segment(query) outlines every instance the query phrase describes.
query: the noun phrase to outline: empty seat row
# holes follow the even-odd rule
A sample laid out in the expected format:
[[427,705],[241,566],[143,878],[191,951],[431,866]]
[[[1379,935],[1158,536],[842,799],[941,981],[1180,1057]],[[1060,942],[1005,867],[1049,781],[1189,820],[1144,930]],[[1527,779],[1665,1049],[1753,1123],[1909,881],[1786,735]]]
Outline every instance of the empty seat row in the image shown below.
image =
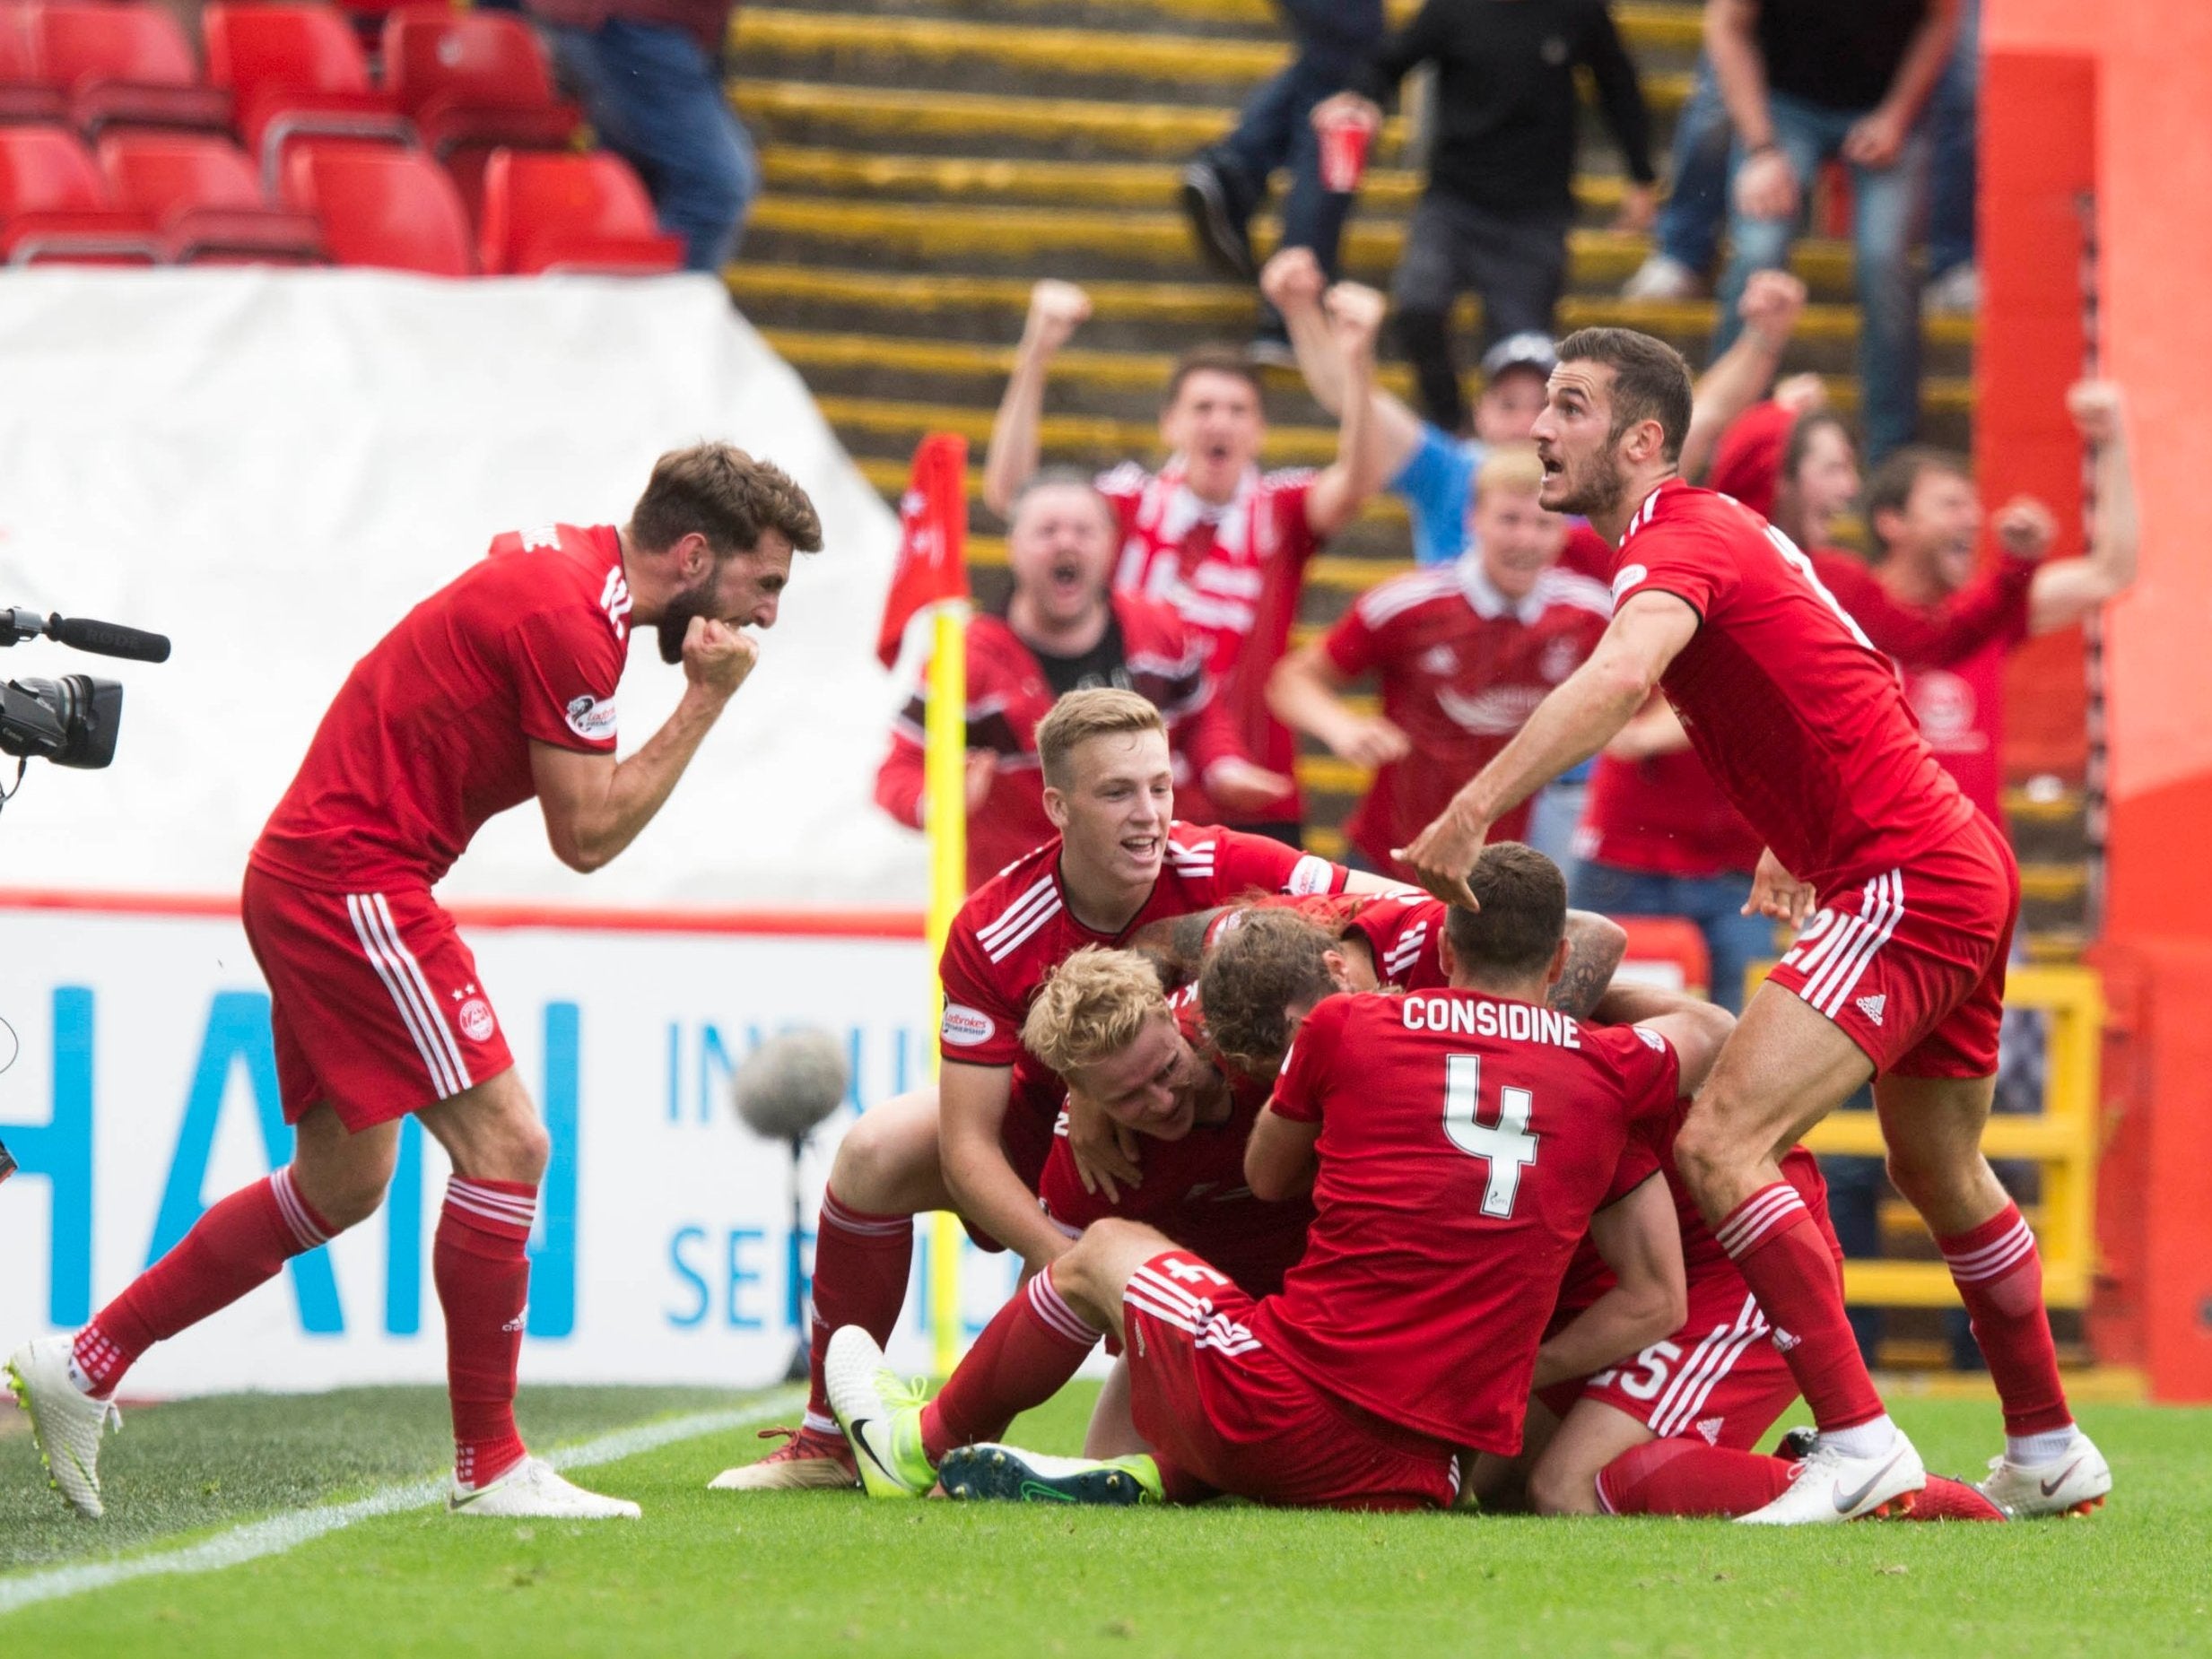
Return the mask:
[[0,5],[0,120],[71,124],[91,140],[112,125],[233,129],[260,164],[266,186],[276,187],[287,143],[300,136],[344,136],[405,144],[420,142],[445,159],[471,194],[492,148],[566,148],[579,129],[578,111],[556,95],[541,44],[518,17],[498,12],[457,13],[437,4],[405,5],[383,19],[384,84],[373,83],[366,56],[341,12],[324,4],[213,3],[202,14],[207,74],[203,84],[184,35],[169,14],[144,3],[100,4],[95,0],[31,0],[31,4]]
[[422,152],[342,138],[304,140],[287,150],[281,191],[267,192],[246,154],[219,135],[116,131],[102,135],[95,157],[64,127],[0,127],[0,259],[8,263],[332,262],[453,276],[580,271],[639,274],[675,270],[681,263],[681,239],[661,233],[637,177],[615,156],[492,150],[483,170],[484,213],[475,235],[454,180]]

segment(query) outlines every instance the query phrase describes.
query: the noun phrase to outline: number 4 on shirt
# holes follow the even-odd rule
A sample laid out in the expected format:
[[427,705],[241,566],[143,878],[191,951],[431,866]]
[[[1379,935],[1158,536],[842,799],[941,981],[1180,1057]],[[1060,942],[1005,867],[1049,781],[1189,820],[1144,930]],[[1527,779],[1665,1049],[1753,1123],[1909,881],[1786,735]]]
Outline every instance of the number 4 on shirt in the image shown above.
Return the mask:
[[1530,1090],[1510,1085],[1500,1090],[1495,1124],[1480,1122],[1481,1056],[1455,1055],[1447,1057],[1446,1095],[1443,1117],[1445,1133],[1459,1151],[1486,1160],[1490,1170],[1480,1212],[1500,1220],[1511,1215],[1522,1170],[1536,1161],[1539,1140],[1528,1130],[1534,1101]]

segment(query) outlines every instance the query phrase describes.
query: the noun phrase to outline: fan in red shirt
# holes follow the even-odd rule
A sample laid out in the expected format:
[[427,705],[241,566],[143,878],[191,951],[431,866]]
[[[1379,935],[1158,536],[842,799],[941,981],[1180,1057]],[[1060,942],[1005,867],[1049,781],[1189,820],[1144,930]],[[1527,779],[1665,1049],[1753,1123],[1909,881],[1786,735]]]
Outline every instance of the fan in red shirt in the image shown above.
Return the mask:
[[1999,833],[1962,795],[1913,726],[1893,667],[1821,585],[1796,545],[1737,502],[1684,485],[1675,471],[1691,402],[1687,368],[1670,346],[1631,330],[1591,329],[1569,337],[1535,437],[1547,469],[1546,505],[1584,514],[1619,548],[1614,623],[1596,653],[1406,853],[1430,890],[1454,899],[1491,821],[1608,740],[1661,685],[1717,784],[1765,842],[1751,902],[1804,931],[1750,1005],[1677,1139],[1677,1160],[1708,1221],[1755,1292],[1770,1324],[1793,1339],[1787,1354],[1821,1434],[1789,1490],[1749,1519],[1772,1524],[1847,1520],[1907,1498],[1926,1484],[1920,1457],[1884,1411],[1852,1339],[1829,1254],[1808,1209],[1775,1165],[1772,1149],[1790,1145],[1872,1076],[1895,1182],[1929,1222],[1968,1307],[2004,1406],[2007,1446],[1983,1490],[2016,1512],[2057,1513],[2100,1500],[2111,1484],[2105,1463],[2072,1420],[2057,1369],[2033,1236],[1975,1145],[1991,1101],[2007,954],[2018,906],[2017,870]]
[[1510,1452],[1517,1445],[1536,1349],[1562,1273],[1594,1212],[1607,1200],[1634,1121],[1667,1110],[1716,1053],[1728,1017],[1697,1003],[1638,1028],[1593,1028],[1542,1003],[1567,959],[1564,879],[1540,854],[1509,843],[1487,849],[1472,876],[1488,906],[1451,918],[1452,989],[1399,996],[1329,996],[1307,1016],[1246,1153],[1247,1180],[1262,1199],[1311,1191],[1316,1212],[1306,1251],[1277,1295],[1255,1301],[1205,1259],[1135,1222],[1098,1223],[1049,1272],[1057,1294],[1082,1321],[1121,1336],[1129,1361],[1135,1424],[1151,1455],[1084,1464],[982,1445],[951,1454],[939,1470],[950,1495],[1128,1502],[1144,1495],[1189,1502],[1224,1490],[1276,1504],[1394,1509],[1450,1503],[1458,1489],[1459,1447]]
[[[955,919],[938,968],[944,992],[940,1082],[867,1110],[840,1141],[824,1194],[815,1250],[811,1395],[804,1424],[771,1458],[726,1472],[714,1484],[741,1490],[851,1485],[855,1466],[830,1410],[823,1368],[832,1333],[850,1324],[885,1342],[903,1305],[912,1255],[912,1216],[934,1209],[960,1213],[980,1244],[1015,1251],[1039,1266],[1065,1252],[1069,1241],[1036,1206],[1035,1194],[1067,1085],[1021,1042],[1028,1010],[1057,965],[1084,945],[1119,946],[1148,923],[1215,907],[1252,891],[1305,894],[1381,890],[1386,884],[1264,838],[1174,821],[1172,760],[1159,710],[1132,692],[1100,688],[1063,697],[1036,733],[1048,812],[1059,833],[971,893]],[[1067,1099],[1075,1149],[1132,1182],[1142,1173],[1120,1156],[1110,1121],[1079,1095]]]
[[[1002,613],[977,615],[966,630],[968,882],[971,890],[1055,833],[1044,809],[1034,732],[1058,697],[1075,690],[1110,685],[1136,691],[1162,708],[1176,753],[1178,802],[1190,821],[1214,821],[1216,801],[1232,807],[1264,804],[1280,796],[1289,781],[1245,760],[1207,667],[1209,647],[1169,605],[1132,593],[1110,594],[1107,583],[1119,535],[1111,510],[1086,477],[1063,470],[1047,470],[1027,481],[1014,503],[1008,537],[1013,590]],[[890,751],[878,772],[875,798],[899,822],[923,829],[925,699],[919,691],[893,725]]]
[[[1579,666],[1606,630],[1611,601],[1603,586],[1556,568],[1566,523],[1537,500],[1543,474],[1532,447],[1498,448],[1483,461],[1472,514],[1476,543],[1454,563],[1396,578],[1369,591],[1325,636],[1277,664],[1268,692],[1276,716],[1357,765],[1376,769],[1373,783],[1346,825],[1352,845],[1371,869],[1393,871],[1392,849],[1405,845],[1512,735],[1537,703]],[[1345,702],[1344,691],[1371,673],[1381,682],[1381,713],[1363,716]],[[1497,826],[1502,838],[1520,838],[1528,818],[1526,803]]]
[[[1358,395],[1345,398],[1336,460],[1321,472],[1261,472],[1258,461],[1267,434],[1258,373],[1240,352],[1199,347],[1179,360],[1166,387],[1160,426],[1171,456],[1156,474],[1130,461],[1102,474],[1097,482],[1119,517],[1121,551],[1112,586],[1170,604],[1208,647],[1208,663],[1243,755],[1284,778],[1294,776],[1295,742],[1266,706],[1267,674],[1286,648],[1308,564],[1322,542],[1350,522],[1379,482],[1368,439],[1374,342],[1386,308],[1380,293],[1340,284],[1328,306]],[[1038,464],[1044,388],[1051,360],[1091,312],[1089,296],[1071,283],[1049,281],[1036,284],[1014,369],[994,422],[985,465],[984,499],[1002,515]],[[1303,809],[1294,782],[1271,801],[1235,811],[1230,823],[1296,844]]]
[[[399,1150],[401,1119],[415,1115],[453,1161],[432,1262],[445,1317],[457,1455],[451,1508],[478,1516],[636,1516],[638,1506],[581,1491],[525,1451],[512,1411],[528,1270],[526,1250],[549,1145],[467,948],[431,891],[489,817],[537,796],[555,855],[578,871],[597,869],[624,849],[658,811],[755,659],[757,647],[739,628],[772,626],[796,550],[819,550],[820,521],[803,491],[777,468],[724,444],[704,444],[661,456],[627,526],[553,526],[497,537],[489,554],[410,612],[349,673],[250,857],[241,906],[247,936],[269,987],[276,1071],[295,1153],[273,1177],[224,1199],[74,1338],[34,1342],[12,1359],[67,1498],[88,1515],[101,1513],[93,1461],[113,1388],[144,1349],[203,1320],[379,1207]],[[631,757],[616,761],[616,690],[634,628],[653,627],[664,661],[683,665],[687,685],[674,714]]]

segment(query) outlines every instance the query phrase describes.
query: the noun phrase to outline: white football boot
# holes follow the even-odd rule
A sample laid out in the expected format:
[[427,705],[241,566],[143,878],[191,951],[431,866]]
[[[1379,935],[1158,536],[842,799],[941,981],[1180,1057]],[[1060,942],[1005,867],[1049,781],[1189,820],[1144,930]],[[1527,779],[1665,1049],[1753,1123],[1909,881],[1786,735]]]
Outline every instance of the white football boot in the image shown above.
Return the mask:
[[91,1519],[104,1516],[97,1465],[102,1434],[109,1426],[120,1427],[120,1413],[111,1401],[95,1400],[81,1389],[74,1379],[71,1336],[36,1339],[17,1350],[6,1363],[5,1371],[17,1402],[30,1416],[35,1441],[53,1487],[78,1511]]
[[497,1518],[536,1518],[588,1520],[641,1517],[641,1508],[634,1502],[598,1495],[571,1484],[542,1458],[526,1455],[514,1468],[487,1486],[469,1490],[456,1484],[448,1496],[448,1513]]
[[936,1482],[936,1471],[924,1449],[920,1419],[926,1394],[919,1384],[904,1382],[886,1365],[883,1351],[866,1329],[847,1325],[834,1333],[825,1355],[824,1381],[834,1413],[855,1452],[862,1483],[871,1498],[901,1498],[926,1496]]
[[2063,1515],[2084,1516],[2104,1504],[2112,1484],[2109,1464],[2087,1436],[2077,1429],[2073,1441],[2063,1452],[2043,1464],[2019,1465],[2002,1455],[1990,1460],[1988,1478],[1975,1485],[1984,1496],[2022,1519]]
[[1870,1457],[1851,1457],[1831,1445],[1818,1443],[1800,1460],[1788,1489],[1761,1509],[1738,1518],[1740,1524],[1787,1525],[1841,1523],[1868,1516],[1886,1516],[1910,1510],[1912,1496],[1926,1486],[1923,1461],[1901,1430],[1888,1450]]

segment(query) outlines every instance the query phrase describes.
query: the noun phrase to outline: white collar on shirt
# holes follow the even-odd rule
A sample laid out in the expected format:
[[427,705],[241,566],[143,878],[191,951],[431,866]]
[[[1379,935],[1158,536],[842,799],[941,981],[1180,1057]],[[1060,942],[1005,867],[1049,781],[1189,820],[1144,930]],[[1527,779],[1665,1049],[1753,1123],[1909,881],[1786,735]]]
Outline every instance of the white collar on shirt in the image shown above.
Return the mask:
[[1543,593],[1542,575],[1528,595],[1517,602],[1508,599],[1484,570],[1479,545],[1471,544],[1457,561],[1460,590],[1470,606],[1484,621],[1495,621],[1509,613],[1523,625],[1534,625],[1547,607]]
[[1230,501],[1220,504],[1203,501],[1186,484],[1184,458],[1177,454],[1163,468],[1159,480],[1171,491],[1159,525],[1159,534],[1164,541],[1179,543],[1195,525],[1203,522],[1214,525],[1218,543],[1233,544],[1241,539],[1250,515],[1250,504],[1258,488],[1261,474],[1256,465],[1247,467]]

